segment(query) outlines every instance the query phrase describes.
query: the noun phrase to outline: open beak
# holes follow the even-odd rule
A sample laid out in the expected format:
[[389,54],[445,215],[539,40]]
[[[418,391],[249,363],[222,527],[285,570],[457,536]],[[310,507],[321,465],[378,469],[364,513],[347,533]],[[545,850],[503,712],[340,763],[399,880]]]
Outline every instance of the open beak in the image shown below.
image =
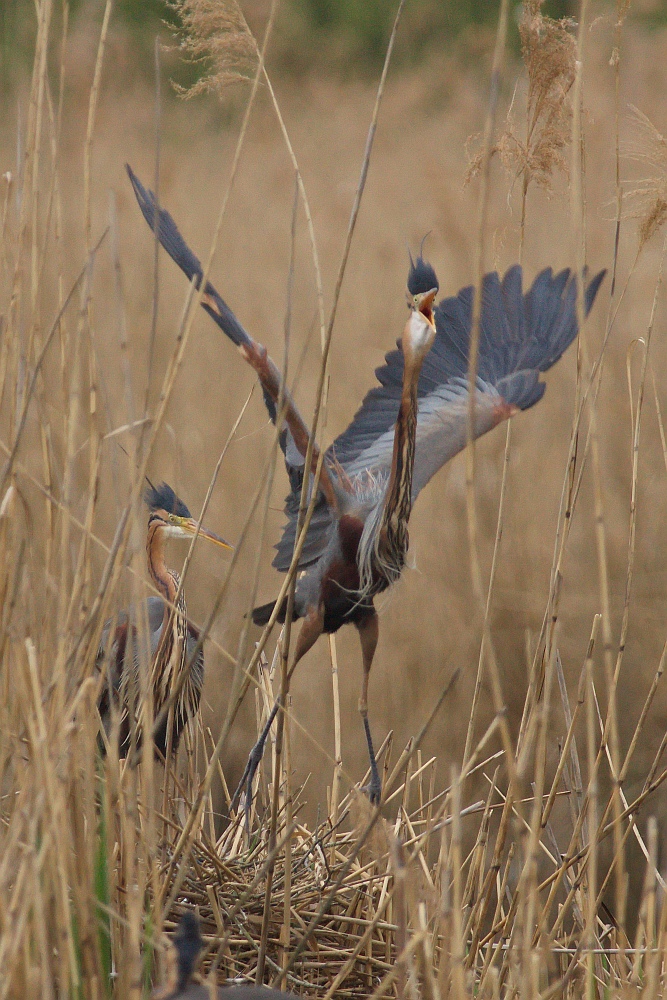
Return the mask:
[[[209,540],[227,550],[233,550],[234,546],[216,534],[202,526],[199,530],[199,536]],[[184,518],[181,523],[181,527],[189,534],[194,535],[197,530],[197,520],[193,518]]]
[[413,296],[413,300],[414,308],[421,313],[435,330],[435,325],[432,306],[439,289],[435,287],[424,293],[419,293]]

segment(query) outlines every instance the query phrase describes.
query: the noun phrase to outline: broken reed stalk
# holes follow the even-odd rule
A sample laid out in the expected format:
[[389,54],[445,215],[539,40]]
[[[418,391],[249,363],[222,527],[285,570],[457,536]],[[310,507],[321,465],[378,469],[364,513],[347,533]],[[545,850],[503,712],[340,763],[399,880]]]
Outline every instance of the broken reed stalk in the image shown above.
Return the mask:
[[[608,702],[605,729],[610,745],[613,774],[615,829],[615,854],[617,858],[615,903],[617,920],[622,934],[625,924],[625,878],[620,817],[622,807],[618,782],[618,774],[620,769],[616,695],[618,679],[614,673],[613,663],[607,546],[607,535],[605,519],[597,417],[595,398],[591,397],[589,405],[592,462],[593,468],[596,538],[600,595],[603,652]],[[582,126],[584,49],[588,4],[587,0],[582,0],[577,41],[577,60],[573,93],[572,158],[572,214],[577,274],[577,316],[580,333],[579,345],[584,364],[589,368],[587,341],[584,329],[585,313],[583,277],[586,259],[584,201],[585,192],[584,161],[583,157],[584,139]]]

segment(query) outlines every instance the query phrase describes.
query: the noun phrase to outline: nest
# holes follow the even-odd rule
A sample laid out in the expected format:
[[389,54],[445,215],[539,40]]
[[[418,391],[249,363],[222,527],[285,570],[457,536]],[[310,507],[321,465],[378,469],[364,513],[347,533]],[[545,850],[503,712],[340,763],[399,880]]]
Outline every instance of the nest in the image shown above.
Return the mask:
[[[384,806],[397,814],[393,823],[376,814],[363,793],[355,787],[314,831],[297,820],[300,796],[284,797],[278,812],[274,847],[270,848],[270,820],[258,821],[253,808],[252,834],[248,836],[243,808],[214,845],[203,836],[198,837],[183,873],[172,855],[165,871],[179,871],[180,885],[164,929],[174,929],[185,907],[198,909],[205,946],[201,971],[203,977],[213,971],[219,984],[255,980],[260,960],[264,965],[264,980],[304,996],[368,997],[383,984],[387,989],[401,971],[400,952],[407,939],[407,932],[421,906],[440,946],[436,887],[445,873],[442,863],[428,866],[429,842],[440,828],[445,792],[433,796],[436,759],[406,769]],[[391,737],[390,733],[378,752],[378,763],[384,762],[386,784]],[[410,811],[409,800],[416,795],[419,803]],[[265,923],[266,945],[262,946],[262,930]]]

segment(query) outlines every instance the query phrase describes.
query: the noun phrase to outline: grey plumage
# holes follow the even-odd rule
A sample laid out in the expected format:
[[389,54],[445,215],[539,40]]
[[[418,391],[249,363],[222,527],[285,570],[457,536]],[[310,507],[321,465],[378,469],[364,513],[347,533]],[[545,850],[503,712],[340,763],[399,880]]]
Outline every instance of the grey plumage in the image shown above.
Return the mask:
[[[477,437],[495,426],[493,407],[503,402],[525,411],[541,399],[547,386],[538,377],[556,363],[577,334],[576,307],[576,284],[568,268],[554,276],[550,268],[540,273],[525,296],[522,290],[522,268],[514,265],[501,280],[496,272],[485,275],[482,298],[476,404]],[[469,343],[472,321],[473,287],[466,287],[454,297],[443,299],[435,309],[436,339],[422,366],[418,386],[419,409],[413,484],[413,502],[434,473],[465,446],[467,429]],[[379,480],[386,476],[391,465],[395,423],[400,402],[403,378],[403,354],[399,343],[398,349],[386,354],[385,364],[375,372],[379,385],[369,391],[349,427],[331,444],[326,457],[338,463],[350,478],[369,473]],[[320,495],[299,564],[305,568],[322,556],[332,524],[331,511]],[[283,572],[289,567],[294,547],[300,487],[287,496],[285,510],[287,521],[272,565]],[[588,313],[605,274],[602,270],[586,285],[585,308]]]
[[[363,719],[371,766],[370,801],[379,802],[381,786],[368,720],[368,679],[380,631],[373,598],[395,582],[404,566],[409,544],[408,524],[413,502],[434,473],[466,445],[469,410],[469,361],[474,293],[471,286],[433,308],[439,285],[434,270],[420,255],[410,268],[408,283],[410,313],[397,351],[387,354],[385,365],[376,372],[379,385],[370,391],[349,427],[326,452],[315,510],[300,557],[293,617],[303,619],[288,677],[322,633],[332,633],[351,623],[359,630],[364,675],[359,707]],[[523,295],[521,267],[512,267],[501,280],[495,272],[483,278],[473,431],[475,438],[539,400],[546,389],[538,376],[556,362],[577,334],[576,282],[569,270],[554,275],[550,269],[543,271]],[[212,286],[208,283],[201,303],[250,364],[262,385],[269,415],[275,421],[278,401],[285,406],[285,428],[280,437],[291,489],[286,504],[287,521],[272,565],[286,572],[294,556],[297,521],[304,476],[313,477],[321,453],[267,349],[248,335]],[[129,171],[143,215],[169,253],[187,275],[202,281],[201,268],[171,219]],[[263,731],[243,776],[249,788],[266,736]],[[589,282],[584,274],[586,312],[591,306],[603,277],[603,271]],[[254,609],[253,622],[264,625],[271,616],[273,604]],[[285,602],[277,611],[278,621],[285,621]]]

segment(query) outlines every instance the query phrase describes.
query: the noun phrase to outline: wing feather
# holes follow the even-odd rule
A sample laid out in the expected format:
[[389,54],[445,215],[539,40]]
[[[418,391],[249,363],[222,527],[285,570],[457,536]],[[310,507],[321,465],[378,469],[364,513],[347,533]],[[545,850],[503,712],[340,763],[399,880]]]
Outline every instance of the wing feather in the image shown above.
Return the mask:
[[[576,284],[568,269],[554,276],[550,268],[538,274],[529,291],[523,295],[521,267],[513,266],[501,281],[497,273],[486,274],[483,285],[476,406],[476,436],[483,434],[517,409],[526,409],[538,402],[546,390],[538,375],[552,366],[577,335]],[[419,406],[413,489],[413,500],[435,472],[465,446],[468,399],[467,376],[474,289],[470,285],[453,297],[442,300],[435,311],[437,333],[433,345],[424,362],[418,385]],[[400,349],[387,354],[384,366],[375,372],[380,384],[369,392],[349,428],[332,444],[331,453],[350,476],[368,471],[375,475],[388,473],[392,462],[394,427],[400,403],[404,358]],[[587,284],[585,299],[586,312],[590,309],[605,272],[601,272]]]
[[[280,436],[280,444],[284,454],[288,475],[293,486],[302,479],[310,432],[290,394],[287,386],[283,386],[281,374],[263,346],[252,338],[210,282],[206,282],[201,304],[203,308],[241,352],[246,361],[253,367],[259,379],[269,417],[275,424],[277,413],[276,405],[282,394],[285,408],[285,429]],[[187,244],[170,214],[159,206],[153,192],[145,188],[130,167],[126,165],[127,172],[133,187],[138,204],[147,223],[155,232],[160,243],[188,278],[199,288],[203,279],[203,271],[199,260]],[[329,504],[335,506],[336,499],[326,463],[321,470],[320,488]],[[312,453],[312,471],[316,469],[319,453],[315,446]]]
[[[546,385],[538,377],[558,360],[577,334],[576,284],[567,268],[554,276],[551,269],[542,270],[524,296],[522,289],[522,268],[517,265],[510,268],[501,281],[497,273],[486,274],[483,285],[474,436],[484,434],[517,410],[526,410],[542,398]],[[413,485],[413,501],[436,472],[465,446],[467,436],[468,364],[474,290],[470,285],[451,298],[443,299],[435,311],[437,333],[433,345],[424,362],[418,385],[418,414]],[[375,370],[379,385],[371,389],[349,427],[335,440],[326,457],[340,464],[349,477],[369,473],[376,478],[389,475],[393,454],[394,427],[402,393],[403,355],[400,347],[386,355],[385,365]],[[301,563],[303,567],[317,560],[326,545],[333,518],[324,504],[319,504],[312,522]],[[285,507],[288,520],[273,564],[284,571],[290,564],[295,534],[296,510],[292,494]],[[585,308],[588,313],[604,276],[603,270],[586,285]]]

